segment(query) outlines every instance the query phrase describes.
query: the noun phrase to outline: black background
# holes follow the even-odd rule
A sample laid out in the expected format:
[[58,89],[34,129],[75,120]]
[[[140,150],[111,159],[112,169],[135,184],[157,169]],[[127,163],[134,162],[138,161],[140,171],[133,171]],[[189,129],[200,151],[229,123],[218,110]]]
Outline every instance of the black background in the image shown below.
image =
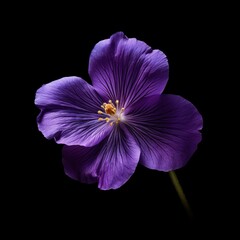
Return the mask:
[[[27,153],[19,165],[24,168],[15,184],[17,203],[17,207],[22,212],[18,216],[20,221],[22,215],[26,214],[28,222],[35,233],[40,233],[49,228],[53,229],[57,221],[57,230],[71,223],[72,229],[81,233],[90,228],[90,234],[95,231],[107,235],[113,230],[117,235],[130,230],[134,232],[160,235],[167,225],[174,230],[176,226],[181,226],[181,231],[187,232],[194,228],[195,233],[200,233],[205,227],[211,229],[212,223],[222,219],[226,212],[230,211],[224,202],[228,195],[228,186],[224,184],[224,180],[230,167],[224,165],[226,173],[219,170],[224,168],[221,159],[224,153],[219,153],[222,146],[219,131],[220,122],[216,122],[215,117],[220,115],[220,106],[223,101],[220,97],[220,88],[223,77],[223,66],[219,49],[219,42],[226,29],[218,9],[204,6],[181,6],[178,11],[178,5],[174,10],[161,4],[132,9],[126,5],[116,8],[112,6],[95,6],[91,8],[79,7],[61,10],[57,8],[35,8],[16,20],[16,31],[13,35],[18,38],[17,45],[21,76],[25,85],[27,100],[24,108],[26,112],[27,134],[24,127],[24,148],[27,148]],[[35,92],[41,85],[65,76],[79,76],[91,83],[88,74],[88,62],[91,51],[98,41],[108,38],[117,31],[122,31],[129,37],[134,37],[145,42],[154,49],[160,49],[167,55],[170,68],[169,82],[164,92],[180,95],[193,103],[203,116],[204,126],[202,131],[203,139],[194,155],[185,167],[176,171],[194,214],[194,218],[190,220],[186,214],[172,185],[168,173],[154,171],[138,166],[136,171],[127,183],[118,190],[100,191],[96,185],[86,185],[72,180],[64,175],[63,167],[61,161],[61,146],[52,141],[46,140],[37,128],[36,119],[39,111],[34,105]]]

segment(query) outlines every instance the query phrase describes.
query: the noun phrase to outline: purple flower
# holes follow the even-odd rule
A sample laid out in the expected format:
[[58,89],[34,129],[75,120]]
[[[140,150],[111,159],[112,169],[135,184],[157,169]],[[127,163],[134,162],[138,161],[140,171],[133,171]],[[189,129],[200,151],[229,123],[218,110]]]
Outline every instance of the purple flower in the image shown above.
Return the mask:
[[202,117],[197,110],[190,102],[179,96],[167,94],[162,94],[168,79],[168,62],[164,53],[158,50],[153,50],[145,43],[134,38],[128,38],[121,32],[113,34],[109,39],[98,42],[90,54],[89,72],[92,82],[92,86],[79,77],[65,77],[42,86],[36,93],[35,103],[41,110],[37,120],[39,129],[48,140],[54,138],[57,143],[64,144],[63,151],[63,164],[66,175],[76,180],[87,183],[98,182],[98,187],[105,190],[119,188],[129,179],[134,172],[138,163],[142,164],[148,168],[163,171],[169,171],[183,167],[188,161],[196,149],[198,144],[201,140]]

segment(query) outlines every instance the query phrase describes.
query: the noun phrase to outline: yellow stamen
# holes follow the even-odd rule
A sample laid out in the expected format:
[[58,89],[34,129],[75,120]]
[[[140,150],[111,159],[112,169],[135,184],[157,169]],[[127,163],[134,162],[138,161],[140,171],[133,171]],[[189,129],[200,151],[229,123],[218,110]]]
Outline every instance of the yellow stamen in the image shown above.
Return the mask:
[[105,107],[105,113],[109,114],[110,115],[114,115],[116,112],[116,108],[111,104],[106,104]]
[[102,109],[104,109],[104,111],[98,110],[98,114],[101,114],[107,116],[104,118],[98,118],[99,121],[105,121],[111,125],[109,126],[113,126],[115,122],[115,124],[117,124],[121,121],[123,120],[122,113],[123,115],[124,108],[119,109],[119,100],[115,100],[115,104],[111,101],[113,100],[109,100],[108,103],[104,102],[101,106]]

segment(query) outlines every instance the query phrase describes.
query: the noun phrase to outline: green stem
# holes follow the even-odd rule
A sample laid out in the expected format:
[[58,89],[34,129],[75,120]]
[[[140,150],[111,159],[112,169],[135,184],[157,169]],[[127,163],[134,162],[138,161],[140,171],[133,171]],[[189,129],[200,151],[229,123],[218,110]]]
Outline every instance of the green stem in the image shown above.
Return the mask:
[[169,174],[172,182],[177,192],[182,204],[186,211],[189,217],[192,218],[193,216],[191,209],[186,197],[180,184],[176,174],[174,171],[170,171]]

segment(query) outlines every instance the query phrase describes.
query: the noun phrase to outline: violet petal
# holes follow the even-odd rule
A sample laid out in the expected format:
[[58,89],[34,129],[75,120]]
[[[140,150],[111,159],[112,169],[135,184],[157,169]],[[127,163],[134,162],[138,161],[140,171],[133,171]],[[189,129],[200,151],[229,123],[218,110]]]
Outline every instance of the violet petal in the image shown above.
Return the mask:
[[164,94],[160,96],[156,95],[141,100],[131,109],[126,117],[126,121],[128,122],[128,128],[131,133],[140,147],[141,151],[140,163],[151,169],[156,169],[162,171],[169,171],[180,168],[186,164],[197,148],[197,144],[201,141],[201,133],[198,131],[202,129],[202,117],[195,107],[188,101],[180,96]]
[[36,93],[35,104],[42,110],[37,119],[39,129],[47,139],[54,138],[57,143],[72,145],[92,146],[98,143],[108,135],[112,128],[104,121],[98,121],[99,116],[98,111],[101,107],[102,101],[100,97],[93,88],[93,87],[79,77],[65,77],[42,86]]
[[112,101],[119,100],[122,107],[127,107],[134,103],[143,97],[150,96],[154,94],[160,94],[164,89],[168,79],[168,62],[164,53],[159,50],[153,50],[145,43],[134,38],[128,38],[121,32],[117,32],[110,37],[110,39],[103,40],[96,44],[90,56],[89,67],[89,74],[92,80],[94,87],[105,100],[105,101],[112,100]]

